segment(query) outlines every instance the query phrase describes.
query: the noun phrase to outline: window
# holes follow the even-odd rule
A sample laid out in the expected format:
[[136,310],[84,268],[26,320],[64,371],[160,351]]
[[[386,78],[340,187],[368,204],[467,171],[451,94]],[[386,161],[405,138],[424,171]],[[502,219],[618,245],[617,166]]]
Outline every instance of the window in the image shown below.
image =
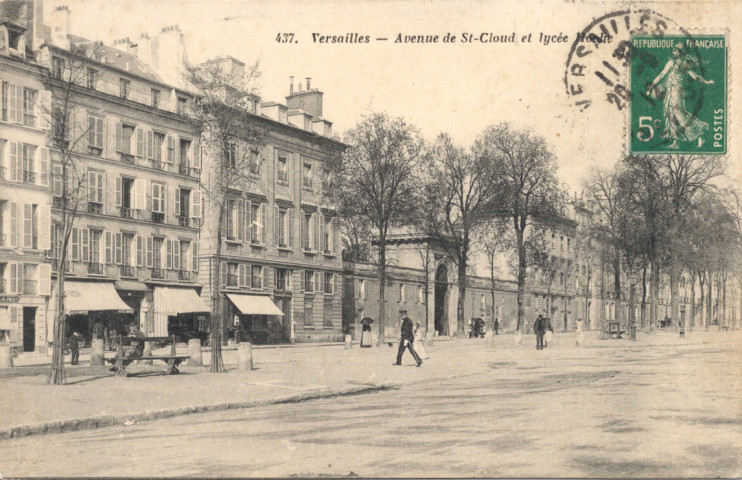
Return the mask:
[[323,327],[328,328],[333,328],[333,303],[330,299],[330,301],[324,301],[323,316]]
[[276,290],[281,291],[285,291],[290,290],[290,270],[282,268],[275,268],[275,286]]
[[151,106],[155,108],[159,108],[159,103],[160,91],[156,89],[151,89]]
[[37,92],[33,90],[23,88],[23,125],[27,126],[36,127],[36,118],[35,113]]
[[405,289],[405,285],[401,283],[400,283],[398,287],[398,301],[401,303],[405,303],[406,301]]
[[59,57],[52,57],[52,66],[51,73],[54,78],[62,79],[64,74],[65,66],[65,60]]
[[153,237],[153,268],[158,269],[162,269],[163,267],[162,257],[164,256],[162,251],[164,243],[164,238],[160,237]]
[[333,294],[334,292],[334,274],[332,273],[325,273],[324,276],[324,293],[327,294]]
[[240,241],[244,239],[243,233],[244,223],[244,204],[241,200],[235,199],[227,199],[224,223],[224,229],[223,234],[225,234],[227,240]]
[[233,169],[237,167],[237,150],[236,143],[230,140],[226,146],[225,159],[226,165]]
[[120,188],[117,183],[116,204],[120,206],[121,210],[121,218],[134,218],[134,207],[135,180],[131,178],[121,177],[116,180],[120,183]]
[[132,251],[135,246],[134,235],[129,233],[123,233],[122,236],[122,259],[121,264],[125,266],[136,266],[136,261],[135,263],[136,257],[131,253],[137,253]]
[[301,219],[302,249],[306,251],[318,251],[317,245],[319,237],[319,215],[315,213],[303,211]]
[[358,282],[358,295],[360,299],[367,299],[367,283],[365,279],[360,279]]
[[87,87],[92,89],[96,89],[97,82],[98,76],[98,71],[92,68],[87,68],[86,77],[86,83]]
[[65,115],[63,108],[55,105],[52,115],[53,127],[53,134],[55,139],[59,141],[69,142],[70,138],[70,128],[69,115]]
[[324,253],[328,254],[335,253],[336,249],[336,244],[335,246],[336,238],[335,239],[336,234],[335,232],[336,218],[334,217],[324,217],[323,241]]
[[22,182],[26,184],[36,184],[36,173],[34,170],[34,162],[36,151],[36,146],[27,144],[23,144],[22,149]]
[[262,288],[263,282],[263,267],[258,265],[253,265],[251,268],[251,288]]
[[104,146],[104,119],[100,117],[89,115],[88,118],[88,153],[92,155],[101,156]]
[[186,139],[180,139],[179,144],[179,173],[186,175],[188,174],[190,165],[190,161],[189,154],[191,146],[191,141]]
[[152,212],[165,214],[165,204],[166,186],[167,185],[153,182],[152,185]]
[[262,166],[262,161],[260,157],[257,149],[252,149],[250,155],[250,163],[249,167],[251,176],[259,177],[261,176]]
[[486,308],[486,296],[485,294],[481,294],[480,297],[480,310],[485,310]]
[[175,196],[175,214],[179,221],[179,225],[186,227],[190,226],[191,190],[182,188],[176,189]]
[[222,284],[231,287],[238,287],[238,276],[239,264],[235,263],[222,263]]
[[422,285],[418,285],[417,288],[417,303],[420,304],[424,304],[425,302],[424,288]]
[[127,99],[128,97],[129,92],[130,88],[130,81],[126,79],[122,78],[120,78],[120,82],[119,83],[120,87],[120,91],[119,94],[120,98]]
[[251,220],[250,231],[250,242],[254,244],[263,244],[265,239],[264,237],[265,233],[265,223],[264,219],[265,213],[265,204],[259,203],[254,203],[250,202],[250,216]]
[[314,290],[314,272],[308,270],[304,272],[304,290],[308,292],[313,292]]
[[313,187],[313,177],[312,164],[307,162],[303,163],[303,180],[302,185],[304,190],[312,191]]
[[277,183],[283,185],[289,185],[288,173],[288,169],[287,158],[284,156],[278,155],[277,176]]
[[9,109],[11,101],[10,94],[10,86],[8,82],[4,81],[0,83],[0,120],[5,121],[9,121]]
[[156,162],[160,162],[163,160],[162,155],[163,146],[165,142],[165,135],[158,132],[154,132],[153,136],[154,142],[153,149],[154,147],[153,155],[152,159]]
[[178,97],[177,102],[177,114],[181,115],[185,115],[187,113],[188,105],[188,101],[186,98],[182,97]]
[[[125,155],[133,155],[132,143],[135,135],[135,127],[131,125],[120,124],[120,135],[117,131],[117,148],[119,152]],[[133,157],[131,160],[133,161]]]
[[23,293],[33,295],[37,294],[37,265],[33,264],[23,264]]
[[304,303],[304,326],[313,326],[313,298],[305,298]]
[[92,213],[102,213],[102,209],[104,201],[104,173],[92,170],[88,170],[88,211]]

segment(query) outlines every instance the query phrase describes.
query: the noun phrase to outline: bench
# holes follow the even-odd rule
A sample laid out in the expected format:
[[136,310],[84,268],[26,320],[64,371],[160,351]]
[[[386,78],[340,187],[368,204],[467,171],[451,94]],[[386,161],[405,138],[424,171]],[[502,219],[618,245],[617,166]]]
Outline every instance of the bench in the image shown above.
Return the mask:
[[142,341],[153,343],[171,343],[171,351],[169,355],[146,355],[139,357],[125,357],[123,350],[123,345],[130,342],[129,337],[123,337],[119,343],[115,357],[104,359],[108,362],[114,365],[116,376],[128,376],[123,361],[128,359],[132,360],[160,360],[167,363],[166,374],[179,374],[178,366],[183,362],[189,359],[191,355],[180,355],[176,354],[175,335],[168,337],[145,337]]
[[616,322],[614,323],[610,323],[609,326],[609,330],[608,334],[614,339],[622,339],[622,335],[627,332],[625,331],[627,330],[621,330],[620,328],[620,324]]

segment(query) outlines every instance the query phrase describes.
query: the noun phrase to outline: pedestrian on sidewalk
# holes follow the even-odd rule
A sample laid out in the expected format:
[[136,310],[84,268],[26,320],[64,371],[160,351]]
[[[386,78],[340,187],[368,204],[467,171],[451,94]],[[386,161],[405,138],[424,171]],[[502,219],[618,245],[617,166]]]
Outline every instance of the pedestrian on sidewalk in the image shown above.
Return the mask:
[[553,334],[553,330],[550,319],[549,317],[545,317],[544,320],[545,324],[544,331],[544,340],[543,344],[544,348],[548,347],[548,341],[549,343],[552,339]]
[[364,317],[361,321],[362,328],[362,332],[360,346],[363,348],[371,348],[372,344],[372,335],[371,324],[375,321],[369,317]]
[[498,335],[499,327],[499,322],[497,318],[496,318],[494,322],[494,331],[495,335]]
[[421,367],[422,361],[413,347],[414,338],[412,321],[409,317],[405,315],[401,325],[401,336],[396,362],[392,365],[400,366],[405,349],[408,349],[416,362],[418,367]]
[[79,361],[79,357],[80,339],[78,331],[74,331],[70,337],[68,342],[71,355],[71,365],[78,365]]
[[540,313],[534,323],[534,327],[533,327],[537,342],[536,346],[537,350],[542,350],[544,347],[544,336],[546,324],[544,317]]
[[414,347],[421,359],[428,359],[429,357],[426,352],[423,343],[422,335],[422,331],[420,327],[420,323],[419,322],[415,324],[414,333]]

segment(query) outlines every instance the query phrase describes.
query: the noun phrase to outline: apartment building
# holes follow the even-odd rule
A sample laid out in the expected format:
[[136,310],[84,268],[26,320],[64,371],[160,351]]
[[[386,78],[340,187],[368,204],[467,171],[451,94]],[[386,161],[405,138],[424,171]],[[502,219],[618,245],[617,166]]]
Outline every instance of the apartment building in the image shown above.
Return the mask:
[[25,18],[16,18],[17,22],[3,16],[4,10],[0,14],[0,120],[0,341],[10,341],[17,351],[46,353],[47,301],[50,295],[51,269],[46,260],[46,252],[50,247],[50,200],[48,194],[50,182],[50,154],[47,141],[50,124],[48,114],[51,94],[41,81],[38,67],[32,54],[33,30]]
[[[245,121],[266,132],[260,145],[244,144],[240,138],[235,138],[236,150],[250,149],[250,182],[244,190],[233,189],[228,194],[225,220],[222,226],[221,260],[216,259],[218,210],[216,202],[204,196],[206,222],[201,231],[202,245],[199,272],[203,286],[202,298],[215,308],[218,303],[224,322],[224,331],[239,339],[248,339],[255,343],[338,341],[342,339],[342,267],[336,210],[323,200],[321,181],[322,164],[328,158],[341,154],[345,145],[332,138],[331,123],[322,117],[322,92],[312,88],[309,78],[305,90],[290,91],[286,105],[273,102],[265,102],[244,113]],[[223,70],[240,74],[245,65],[231,57],[212,61],[220,63]],[[207,173],[222,156],[203,147],[203,170]],[[206,187],[213,179],[204,174],[202,180]]]
[[[131,45],[122,42],[113,47],[74,36],[69,31],[69,9],[59,6],[51,15],[51,28],[46,30],[47,41],[36,57],[43,70],[40,75],[51,94],[52,124],[48,141],[51,178],[49,188],[52,201],[51,244],[48,248],[54,281],[60,268],[65,270],[65,311],[68,315],[68,333],[77,330],[87,340],[95,336],[109,341],[133,323],[139,324],[147,335],[157,336],[194,331],[207,324],[208,307],[200,300],[198,278],[198,237],[202,216],[201,194],[199,188],[200,163],[199,140],[185,114],[192,96],[163,82],[153,68],[131,52]],[[63,231],[61,221],[71,192],[79,180],[82,194],[72,226],[65,265],[60,264]],[[56,314],[56,281],[48,307],[50,319]]]

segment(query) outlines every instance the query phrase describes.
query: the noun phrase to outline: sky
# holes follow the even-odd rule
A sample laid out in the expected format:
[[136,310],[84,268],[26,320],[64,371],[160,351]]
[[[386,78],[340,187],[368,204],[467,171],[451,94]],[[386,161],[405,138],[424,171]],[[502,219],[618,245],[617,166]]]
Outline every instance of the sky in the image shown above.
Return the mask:
[[[324,92],[324,117],[334,123],[334,133],[343,133],[369,111],[385,111],[417,126],[428,140],[445,131],[460,145],[468,147],[487,126],[506,121],[544,137],[558,158],[560,179],[575,193],[591,167],[611,167],[627,150],[629,108],[620,110],[606,100],[605,86],[592,74],[586,81],[584,97],[592,99],[591,105],[583,111],[567,93],[564,81],[566,63],[577,33],[599,17],[621,10],[649,10],[665,21],[669,30],[682,28],[695,33],[726,34],[729,40],[729,107],[735,104],[734,94],[742,95],[738,62],[733,54],[742,51],[742,27],[733,20],[742,18],[742,3],[722,0],[693,2],[669,1],[648,2],[513,0],[495,1],[369,1],[341,2],[256,0],[44,0],[46,17],[56,5],[68,5],[71,11],[71,29],[74,34],[108,43],[127,36],[133,41],[142,33],[155,34],[164,27],[177,25],[185,35],[189,61],[196,63],[227,54],[248,63],[260,60],[262,99],[283,102],[289,90],[289,77],[294,75],[296,84],[311,76],[312,87]],[[728,113],[728,155],[731,179],[742,180],[740,114],[732,108]],[[516,43],[462,42],[465,34],[516,36]],[[437,43],[395,43],[397,35],[438,35]],[[369,37],[369,43],[319,43],[319,36],[348,37]],[[293,32],[293,43],[277,43],[278,35]],[[455,44],[442,41],[447,33],[457,36]],[[554,37],[548,45],[538,39],[543,34]],[[617,40],[629,37],[619,31]],[[558,42],[559,35],[567,36],[567,41]],[[531,41],[521,41],[530,34]]]

